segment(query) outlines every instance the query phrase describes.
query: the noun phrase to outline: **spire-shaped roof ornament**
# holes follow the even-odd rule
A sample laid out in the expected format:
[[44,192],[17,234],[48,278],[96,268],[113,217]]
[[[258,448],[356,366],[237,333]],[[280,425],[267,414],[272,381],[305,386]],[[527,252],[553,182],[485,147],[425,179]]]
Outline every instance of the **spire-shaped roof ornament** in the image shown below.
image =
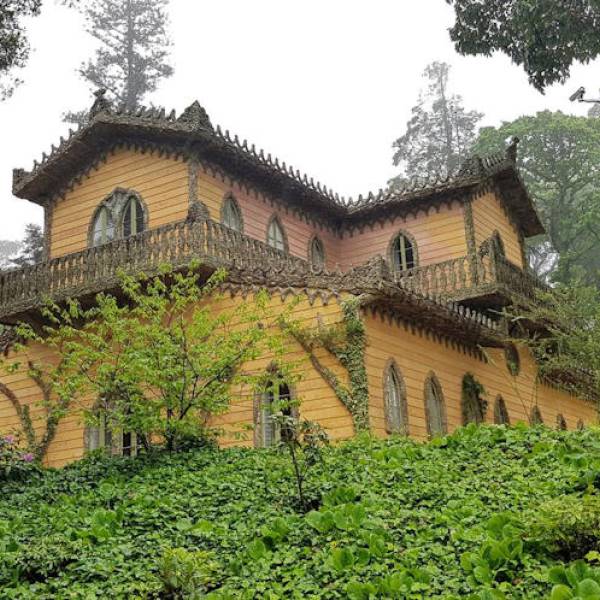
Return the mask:
[[506,154],[506,158],[516,164],[517,156],[517,151],[520,140],[517,136],[513,136],[510,143],[507,147],[505,152]]
[[194,101],[190,106],[186,108],[177,121],[184,124],[188,125],[194,129],[207,129],[212,131],[213,127],[209,117],[205,109],[200,104],[198,101]]
[[105,96],[107,89],[105,88],[101,88],[94,92],[95,100],[89,112],[89,120],[92,120],[94,117],[103,112],[110,112],[112,108],[112,104]]

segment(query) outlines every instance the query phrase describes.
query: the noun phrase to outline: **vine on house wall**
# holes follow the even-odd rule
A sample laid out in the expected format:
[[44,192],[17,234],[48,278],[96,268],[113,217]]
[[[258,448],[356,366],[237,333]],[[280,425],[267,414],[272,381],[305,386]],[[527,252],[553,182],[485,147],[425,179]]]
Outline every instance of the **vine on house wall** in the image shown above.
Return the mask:
[[[320,321],[316,328],[303,328],[296,323],[287,320],[282,323],[283,328],[293,336],[308,355],[314,368],[334,392],[336,396],[348,409],[352,417],[355,432],[369,430],[369,419],[368,408],[369,404],[367,374],[365,363],[366,335],[364,324],[359,312],[360,302],[358,297],[342,302],[343,322],[328,326]],[[343,384],[335,373],[321,362],[315,353],[318,348],[323,348],[336,358],[342,367],[348,372],[349,386]]]
[[484,422],[488,406],[488,402],[482,397],[486,392],[484,386],[471,373],[467,373],[463,378],[462,382],[461,399],[461,403],[463,424],[465,425],[471,422],[480,423]]
[[[49,447],[55,437],[57,428],[61,419],[65,416],[70,404],[68,400],[62,398],[56,402],[52,402],[52,387],[39,367],[29,360],[28,365],[28,375],[35,382],[41,393],[42,399],[40,403],[43,407],[45,412],[45,420],[42,437],[38,440],[34,428],[29,406],[22,404],[14,392],[5,383],[0,383],[0,394],[6,397],[12,405],[19,420],[21,431],[25,437],[28,452],[32,453],[36,459],[41,461],[46,455]],[[16,363],[8,367],[8,372],[15,372],[20,365]]]

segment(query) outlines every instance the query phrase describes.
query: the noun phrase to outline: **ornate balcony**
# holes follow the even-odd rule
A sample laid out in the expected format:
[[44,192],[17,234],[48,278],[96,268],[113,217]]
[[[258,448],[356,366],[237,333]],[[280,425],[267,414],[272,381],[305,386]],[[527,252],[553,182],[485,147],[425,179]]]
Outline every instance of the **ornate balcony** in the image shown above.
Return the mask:
[[[40,308],[49,299],[59,302],[68,298],[91,298],[100,291],[116,290],[119,285],[119,270],[132,274],[145,273],[149,275],[157,273],[162,265],[169,264],[176,269],[184,267],[193,259],[199,260],[208,272],[219,267],[278,272],[289,285],[310,285],[322,280],[320,273],[315,273],[307,261],[274,249],[262,242],[239,233],[211,220],[197,220],[173,223],[133,236],[22,268],[0,273],[0,323],[12,324],[25,319],[36,319]],[[391,277],[403,288],[427,296],[434,296],[485,308],[505,305],[516,298],[532,298],[539,283],[535,278],[504,259],[492,253],[476,259],[464,257],[397,273]],[[340,275],[324,273],[334,288]],[[352,273],[342,279],[352,279]]]

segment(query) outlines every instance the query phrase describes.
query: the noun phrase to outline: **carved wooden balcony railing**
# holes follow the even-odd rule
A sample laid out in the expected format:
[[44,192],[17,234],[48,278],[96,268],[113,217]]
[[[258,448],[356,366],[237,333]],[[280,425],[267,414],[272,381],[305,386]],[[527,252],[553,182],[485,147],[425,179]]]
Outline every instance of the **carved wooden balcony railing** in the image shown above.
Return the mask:
[[[0,322],[13,323],[32,311],[37,311],[47,298],[58,301],[71,297],[86,297],[104,290],[115,289],[119,284],[119,270],[132,274],[143,272],[151,276],[164,264],[171,264],[175,269],[183,267],[195,258],[210,268],[235,266],[242,269],[272,267],[281,272],[311,275],[312,269],[307,261],[274,249],[262,242],[239,233],[211,220],[172,223],[125,239],[115,241],[23,268],[0,273]],[[533,297],[539,284],[534,277],[492,252],[476,259],[463,257],[405,271],[393,275],[397,283],[406,289],[425,295],[441,297],[456,301],[479,301],[482,306],[501,304],[512,294],[522,297]]]
[[234,263],[241,268],[275,265],[280,269],[309,270],[307,261],[277,250],[264,243],[239,233],[211,220],[173,223],[132,236],[34,265],[0,273],[0,320],[11,322],[28,310],[41,306],[47,298],[58,301],[71,297],[80,297],[116,287],[119,282],[119,271],[132,274],[143,272],[150,275],[158,271],[161,265],[168,264],[177,269],[196,259],[211,267],[230,266]]
[[534,299],[538,290],[547,287],[537,277],[513,264],[501,255],[491,253],[475,258],[466,256],[396,273],[396,279],[402,287],[426,295],[442,296],[455,301],[478,300],[482,303],[490,302],[500,304],[527,299]]

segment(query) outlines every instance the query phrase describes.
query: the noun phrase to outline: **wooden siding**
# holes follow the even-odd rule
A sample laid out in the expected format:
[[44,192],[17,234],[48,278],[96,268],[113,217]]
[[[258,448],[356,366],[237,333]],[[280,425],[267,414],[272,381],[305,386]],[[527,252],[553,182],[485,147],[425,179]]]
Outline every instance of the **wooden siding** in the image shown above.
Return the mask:
[[340,240],[331,230],[312,222],[308,219],[301,219],[296,214],[267,198],[259,191],[242,186],[228,179],[224,181],[202,170],[198,177],[198,199],[208,207],[212,219],[221,221],[221,207],[225,196],[230,193],[234,196],[240,208],[242,214],[245,234],[264,242],[266,241],[268,224],[273,216],[277,216],[282,224],[287,240],[290,254],[307,259],[309,242],[315,234],[323,243],[325,250],[327,267],[333,268],[340,262],[339,249]]
[[100,202],[118,187],[135,190],[141,195],[148,209],[148,226],[152,228],[183,219],[187,215],[188,203],[188,185],[187,164],[183,161],[123,149],[116,151],[102,164],[62,199],[58,200],[53,212],[50,239],[50,257],[53,258],[85,249],[88,245],[88,232],[93,215]]
[[387,259],[391,240],[401,231],[406,231],[416,241],[419,265],[426,265],[464,256],[467,252],[463,205],[456,200],[449,208],[446,204],[438,210],[432,208],[427,211],[420,211],[416,214],[367,226],[361,231],[356,231],[352,234],[346,234],[341,244],[341,264],[343,269],[362,264],[377,255],[381,255]]
[[[350,413],[313,368],[308,358],[296,342],[291,339],[283,359],[288,363],[296,363],[301,377],[293,387],[295,395],[301,402],[300,411],[305,418],[320,422],[333,440],[350,437],[354,432]],[[49,448],[45,463],[50,466],[60,466],[82,457],[84,453],[84,436],[85,426],[82,411],[91,402],[79,401],[68,416],[60,422],[55,438]],[[254,390],[240,388],[233,389],[229,413],[214,419],[214,426],[225,431],[219,443],[224,446],[253,444],[253,433],[247,429],[253,422]],[[29,407],[40,439],[43,434],[43,408],[38,404],[43,397],[37,385],[23,369],[17,373],[0,375],[0,381],[8,386],[17,396],[22,404]],[[341,320],[341,308],[339,302],[333,301],[325,305],[317,298],[312,306],[304,295],[293,310],[294,318],[306,326],[317,326],[317,313],[326,325]],[[0,435],[18,431],[21,427],[15,411],[9,400],[0,394]],[[24,364],[29,360],[39,364],[48,364],[53,358],[51,352],[38,344],[28,348],[19,356],[9,353],[6,364],[18,361]],[[236,311],[236,307],[249,300],[240,296],[225,296],[213,302],[215,311]],[[242,366],[245,372],[262,372],[272,363],[273,356],[265,355]],[[343,381],[347,381],[347,374],[328,353],[324,352],[320,356],[324,365],[329,368]],[[273,319],[292,298],[284,301],[277,295],[272,297],[270,306]]]
[[467,372],[472,373],[485,387],[488,404],[486,421],[493,422],[494,402],[499,393],[506,403],[511,422],[528,421],[529,412],[537,400],[545,424],[554,428],[557,414],[561,413],[565,417],[569,429],[574,429],[581,418],[586,424],[597,423],[597,411],[592,405],[576,397],[546,385],[535,385],[536,367],[527,350],[520,349],[521,372],[516,378],[509,374],[502,350],[490,349],[486,351],[490,360],[486,363],[458,349],[437,341],[432,338],[369,314],[365,316],[368,342],[366,361],[369,383],[371,428],[376,435],[385,435],[385,425],[383,405],[383,372],[390,358],[395,359],[406,385],[410,435],[419,439],[425,439],[427,435],[424,405],[424,386],[427,375],[433,371],[440,381],[445,400],[449,432],[462,424],[461,401],[461,391],[462,379]]
[[473,201],[473,215],[475,234],[475,238],[477,247],[491,236],[496,229],[498,231],[503,242],[507,259],[516,265],[522,268],[523,264],[522,250],[518,232],[514,225],[510,221],[507,214],[495,193],[490,192],[477,198]]

